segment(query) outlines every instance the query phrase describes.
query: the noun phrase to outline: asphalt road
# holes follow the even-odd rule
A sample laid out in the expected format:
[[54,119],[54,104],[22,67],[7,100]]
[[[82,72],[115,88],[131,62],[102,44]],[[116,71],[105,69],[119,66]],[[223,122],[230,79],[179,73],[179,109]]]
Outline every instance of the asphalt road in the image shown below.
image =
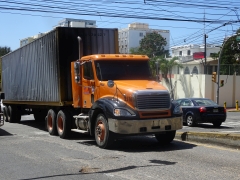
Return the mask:
[[33,121],[31,116],[25,116],[20,124],[14,124],[6,123],[0,130],[0,179],[7,180],[46,179],[92,179],[101,180],[112,179],[121,180],[129,179],[133,180],[174,179],[182,180],[191,179],[207,180],[211,179],[228,180],[239,180],[240,176],[239,172],[240,166],[240,151],[214,146],[188,143],[175,140],[168,146],[160,146],[153,136],[124,138],[115,142],[113,149],[107,150],[98,148],[93,138],[85,135],[77,134],[67,141],[56,136],[50,136],[44,129],[44,124]]

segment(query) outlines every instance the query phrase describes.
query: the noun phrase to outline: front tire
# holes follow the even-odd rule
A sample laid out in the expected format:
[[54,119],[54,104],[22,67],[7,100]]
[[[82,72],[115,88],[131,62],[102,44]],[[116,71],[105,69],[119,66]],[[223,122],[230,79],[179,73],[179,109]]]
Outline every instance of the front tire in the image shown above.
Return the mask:
[[58,133],[57,134],[56,121],[56,114],[54,110],[52,109],[50,109],[47,114],[47,129],[50,135],[57,135]]
[[99,114],[96,119],[95,126],[95,138],[97,145],[101,148],[109,148],[112,144],[114,140],[113,133],[109,131],[109,128],[108,123],[106,118],[103,114]]
[[176,131],[166,131],[166,133],[164,134],[155,134],[155,137],[161,145],[166,145],[172,142],[175,137]]
[[71,117],[68,112],[64,110],[60,110],[57,115],[57,121],[56,126],[57,124],[57,130],[58,134],[60,137],[61,138],[65,139],[69,137],[71,132]]

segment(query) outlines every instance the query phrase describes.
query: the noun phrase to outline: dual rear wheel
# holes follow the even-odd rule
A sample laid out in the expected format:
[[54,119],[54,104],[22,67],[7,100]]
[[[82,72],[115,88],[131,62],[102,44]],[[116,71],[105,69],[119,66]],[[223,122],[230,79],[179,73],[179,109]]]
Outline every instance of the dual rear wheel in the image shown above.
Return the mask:
[[64,110],[60,110],[57,114],[55,110],[51,109],[50,109],[47,114],[46,119],[47,129],[50,135],[59,135],[61,139],[62,138],[64,139],[69,137],[71,132],[71,117],[68,111]]

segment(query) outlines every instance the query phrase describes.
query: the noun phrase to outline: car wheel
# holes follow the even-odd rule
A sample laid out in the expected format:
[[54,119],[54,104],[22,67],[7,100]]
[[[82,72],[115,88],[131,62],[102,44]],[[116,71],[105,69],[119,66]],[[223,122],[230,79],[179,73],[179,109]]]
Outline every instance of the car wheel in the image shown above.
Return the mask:
[[222,123],[223,122],[214,122],[212,123],[214,127],[220,127]]
[[186,119],[186,122],[189,127],[191,127],[195,126],[195,124],[194,119],[192,115],[188,115]]

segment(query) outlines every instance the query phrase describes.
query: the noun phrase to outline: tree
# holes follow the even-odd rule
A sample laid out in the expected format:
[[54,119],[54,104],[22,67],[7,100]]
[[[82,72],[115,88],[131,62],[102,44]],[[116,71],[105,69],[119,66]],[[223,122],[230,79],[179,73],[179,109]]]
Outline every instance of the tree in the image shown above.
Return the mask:
[[140,46],[135,48],[131,48],[130,51],[131,54],[142,54],[147,55],[150,59],[150,68],[153,76],[157,75],[156,74],[156,63],[157,59],[162,58],[165,56],[169,57],[169,53],[168,50],[164,50],[164,45],[165,47],[167,43],[165,38],[164,38],[159,34],[157,32],[153,32],[151,33],[147,33],[145,37],[140,41]]
[[[221,66],[220,67],[220,74],[226,74],[229,72],[229,65],[232,65],[232,68],[230,68],[231,74],[239,70],[238,65],[239,62],[236,61],[238,56],[240,59],[240,45],[238,41],[236,39],[236,35],[234,35],[227,39],[227,37],[224,42],[224,46],[222,47],[220,61]],[[239,28],[236,32],[236,33],[240,33],[240,29]],[[228,66],[224,66],[224,65],[228,65]]]
[[4,56],[4,55],[9,53],[10,51],[11,53],[11,48],[6,46],[5,47],[1,47],[0,45],[0,57]]
[[166,39],[161,36],[161,35],[156,32],[151,32],[153,33],[147,33],[145,37],[140,41],[140,44],[139,51],[143,53],[144,54],[146,54],[149,58],[153,58],[155,56],[160,56],[166,54],[164,55],[168,56],[168,51],[165,50],[164,47],[165,46],[167,45]]
[[177,62],[175,61],[179,58],[177,57],[173,57],[172,59],[168,60],[166,58],[162,58],[160,61],[160,69],[163,75],[163,76],[167,81],[168,83],[168,76],[166,75],[170,74],[169,78],[170,82],[169,81],[170,87],[171,96],[174,100],[174,98],[172,83],[171,76],[172,72],[172,68],[176,66],[180,68],[183,68],[182,64],[180,64]]

